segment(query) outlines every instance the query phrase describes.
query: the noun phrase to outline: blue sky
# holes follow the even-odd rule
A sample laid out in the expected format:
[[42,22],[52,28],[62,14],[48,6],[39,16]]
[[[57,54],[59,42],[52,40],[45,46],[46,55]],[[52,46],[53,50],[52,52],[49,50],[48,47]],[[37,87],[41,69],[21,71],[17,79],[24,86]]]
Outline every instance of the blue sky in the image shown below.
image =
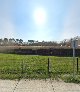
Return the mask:
[[[60,41],[66,39],[68,39],[75,36],[80,36],[80,4],[80,0],[0,0],[0,38],[5,38],[3,37],[12,38],[20,38],[24,40],[25,41],[30,40],[30,39],[42,41],[42,40],[49,41]],[[38,14],[38,12],[42,12],[41,13]],[[41,14],[41,17],[38,15],[40,14]],[[40,18],[43,18],[41,19],[43,20],[39,19]],[[38,16],[38,19],[37,17]]]

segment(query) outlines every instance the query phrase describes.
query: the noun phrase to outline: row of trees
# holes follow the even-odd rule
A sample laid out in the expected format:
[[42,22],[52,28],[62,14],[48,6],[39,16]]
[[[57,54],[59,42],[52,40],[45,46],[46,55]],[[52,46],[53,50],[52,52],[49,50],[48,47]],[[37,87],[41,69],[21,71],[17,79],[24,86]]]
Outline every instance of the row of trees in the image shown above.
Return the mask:
[[[73,39],[73,38],[66,40],[68,39],[65,39],[62,41],[58,43],[59,42],[53,41],[44,41],[40,42],[32,40],[28,40],[28,42],[23,42],[23,40],[21,39],[16,39],[12,38],[8,39],[9,38],[3,38],[5,39],[0,39],[0,46],[9,46],[14,45],[27,46],[54,46],[63,47],[61,46],[70,47],[71,45],[71,39]],[[74,38],[78,39],[79,44],[80,42],[80,36],[79,38],[78,36]]]
[[45,41],[39,42],[38,41],[30,42],[23,42],[23,40],[21,39],[16,39],[12,38],[8,39],[9,38],[3,38],[5,39],[0,39],[0,46],[8,46],[15,45],[19,45],[32,46],[70,46],[70,39],[69,41],[65,40],[64,40],[59,43],[58,43],[54,41],[47,41],[49,42]]
[[6,45],[19,45],[17,44],[22,45],[23,41],[22,39],[16,39],[12,38],[8,39],[9,38],[3,38],[5,39],[0,39],[0,45],[3,45],[1,46]]
[[65,42],[67,41],[66,40],[62,41],[59,43],[58,43],[54,41],[47,41],[49,42],[45,41],[40,42],[32,40],[28,40],[28,42],[23,42],[23,40],[21,39],[16,39],[12,38],[8,39],[9,38],[3,38],[5,39],[0,39],[0,46],[12,46],[17,45],[21,46],[19,45],[23,46],[21,45],[26,46],[65,46],[66,44],[67,43],[69,45],[70,45],[69,42]]

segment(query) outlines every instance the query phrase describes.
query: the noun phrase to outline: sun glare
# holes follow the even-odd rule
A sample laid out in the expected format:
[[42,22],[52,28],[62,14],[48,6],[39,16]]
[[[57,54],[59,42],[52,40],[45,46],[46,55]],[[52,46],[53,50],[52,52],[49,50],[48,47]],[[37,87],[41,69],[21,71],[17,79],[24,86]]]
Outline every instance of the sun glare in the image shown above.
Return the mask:
[[46,11],[42,8],[37,8],[36,10],[35,8],[34,15],[34,20],[36,24],[40,26],[45,24],[46,22]]

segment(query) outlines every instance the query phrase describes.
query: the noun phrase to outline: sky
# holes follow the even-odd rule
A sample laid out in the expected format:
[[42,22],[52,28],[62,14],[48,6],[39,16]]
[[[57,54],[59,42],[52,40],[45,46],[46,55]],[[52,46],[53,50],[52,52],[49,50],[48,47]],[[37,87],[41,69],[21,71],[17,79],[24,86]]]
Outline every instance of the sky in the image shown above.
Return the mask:
[[5,37],[9,38],[22,39],[25,41],[29,40],[48,41],[60,41],[62,40],[71,38],[76,36],[80,36],[80,4],[80,0],[0,0],[0,38],[4,38]]

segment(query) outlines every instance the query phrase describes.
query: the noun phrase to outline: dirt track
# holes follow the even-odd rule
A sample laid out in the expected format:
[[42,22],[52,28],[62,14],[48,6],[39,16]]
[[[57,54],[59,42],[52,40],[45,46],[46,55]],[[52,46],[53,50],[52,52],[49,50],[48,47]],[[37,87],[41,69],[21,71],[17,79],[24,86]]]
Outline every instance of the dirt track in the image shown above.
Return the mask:
[[54,81],[48,80],[47,81],[43,80],[19,80],[21,81],[14,80],[16,81],[12,80],[0,80],[0,92],[80,92],[80,85],[79,84],[69,83],[65,83],[61,81],[62,82],[58,81]]

